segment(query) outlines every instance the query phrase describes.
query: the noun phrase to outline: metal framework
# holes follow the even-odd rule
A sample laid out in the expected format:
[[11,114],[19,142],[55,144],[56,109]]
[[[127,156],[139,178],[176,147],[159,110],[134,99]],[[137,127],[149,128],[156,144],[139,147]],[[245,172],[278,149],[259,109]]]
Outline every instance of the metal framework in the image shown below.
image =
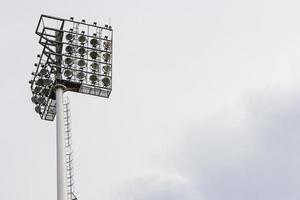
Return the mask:
[[89,24],[83,20],[80,22],[73,19],[64,19],[45,15],[41,15],[36,29],[36,33],[39,37],[39,43],[43,48],[41,54],[38,55],[39,60],[35,65],[36,69],[32,74],[32,79],[29,81],[32,94],[31,100],[35,105],[35,110],[43,120],[53,121],[56,115],[56,138],[57,172],[57,200],[77,200],[74,194],[73,181],[73,173],[71,139],[69,104],[68,100],[64,101],[63,95],[65,91],[69,91],[91,95],[107,98],[110,96],[112,88],[112,41],[113,34],[111,26],[104,25],[104,27],[98,26],[96,22]]
[[79,21],[75,21],[72,17],[69,19],[64,19],[45,15],[41,15],[35,32],[39,37],[39,43],[43,48],[41,54],[38,55],[39,59],[35,65],[36,69],[32,74],[32,80],[30,81],[31,89],[33,95],[31,99],[35,106],[35,111],[40,115],[41,119],[53,121],[56,114],[56,99],[54,87],[59,84],[65,86],[65,91],[70,91],[107,98],[109,97],[112,89],[112,55],[113,33],[111,26],[107,25],[102,26],[98,26],[96,22],[90,24],[85,22],[85,20]]

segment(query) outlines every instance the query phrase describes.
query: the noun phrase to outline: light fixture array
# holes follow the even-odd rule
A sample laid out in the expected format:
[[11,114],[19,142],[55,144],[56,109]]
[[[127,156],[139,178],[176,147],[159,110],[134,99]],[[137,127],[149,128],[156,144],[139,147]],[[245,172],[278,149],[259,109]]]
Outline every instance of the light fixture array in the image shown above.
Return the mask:
[[98,26],[96,22],[89,24],[84,21],[76,21],[72,18],[68,19],[64,19],[43,15],[40,18],[36,31],[36,34],[40,36],[39,42],[43,47],[42,53],[38,55],[39,61],[35,64],[36,70],[32,72],[31,89],[33,95],[31,100],[35,105],[35,111],[40,115],[42,119],[49,120],[53,120],[55,116],[55,95],[53,89],[57,84],[65,85],[66,91],[70,91],[92,95],[108,98],[112,89],[112,41],[113,32],[111,26],[105,25],[104,27]]

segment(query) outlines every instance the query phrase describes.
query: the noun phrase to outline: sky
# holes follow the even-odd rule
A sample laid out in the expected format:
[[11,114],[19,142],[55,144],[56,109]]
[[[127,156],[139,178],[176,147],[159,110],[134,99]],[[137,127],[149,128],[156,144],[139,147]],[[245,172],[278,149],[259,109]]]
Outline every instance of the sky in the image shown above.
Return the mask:
[[29,86],[30,74],[41,50],[37,37],[34,33],[40,15],[45,14],[65,18],[73,17],[78,20],[84,19],[88,22],[111,23],[114,31],[113,73],[113,90],[109,99],[67,92],[65,96],[70,97],[75,171],[75,193],[78,199],[133,200],[281,200],[298,200],[300,196],[300,160],[299,156],[300,128],[300,63],[299,56],[300,50],[299,1],[259,0],[225,0],[145,1],[131,0],[41,1],[34,0],[22,1],[11,0],[1,2],[0,13],[2,27],[0,33],[1,43],[0,50],[2,61],[0,85],[1,94],[0,169],[0,199],[7,200],[31,199],[52,200],[56,198],[55,122],[42,121],[34,110]]

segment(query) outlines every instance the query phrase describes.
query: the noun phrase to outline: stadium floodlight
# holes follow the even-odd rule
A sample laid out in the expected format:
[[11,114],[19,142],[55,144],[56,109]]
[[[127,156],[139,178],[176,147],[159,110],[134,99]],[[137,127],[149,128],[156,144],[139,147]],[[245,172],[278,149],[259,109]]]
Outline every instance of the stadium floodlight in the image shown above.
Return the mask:
[[[84,20],[75,22],[74,18],[64,19],[43,15],[41,16],[35,33],[40,37],[39,42],[43,48],[42,53],[38,56],[39,60],[36,65],[36,70],[32,73],[33,77],[30,83],[33,96],[37,98],[42,97],[46,100],[42,103],[35,103],[40,109],[40,117],[45,120],[53,121],[56,114],[55,110],[56,100],[54,87],[58,85],[62,85],[65,91],[70,91],[92,95],[108,98],[112,89],[112,30],[111,26],[106,25],[102,27],[97,25],[97,23],[88,24]],[[50,93],[41,93],[37,91],[46,88]]]
[[96,22],[89,24],[85,20],[77,21],[72,17],[69,19],[64,19],[41,14],[35,33],[39,36],[39,43],[42,47],[42,52],[38,56],[38,61],[35,65],[35,70],[32,74],[32,79],[29,81],[32,94],[31,100],[35,106],[35,110],[43,120],[53,121],[56,115],[57,133],[57,194],[58,200],[67,200],[66,165],[64,133],[64,125],[63,96],[64,92],[69,91],[91,95],[107,98],[110,96],[112,88],[112,52],[113,34],[112,27],[107,25],[102,26],[98,26]]

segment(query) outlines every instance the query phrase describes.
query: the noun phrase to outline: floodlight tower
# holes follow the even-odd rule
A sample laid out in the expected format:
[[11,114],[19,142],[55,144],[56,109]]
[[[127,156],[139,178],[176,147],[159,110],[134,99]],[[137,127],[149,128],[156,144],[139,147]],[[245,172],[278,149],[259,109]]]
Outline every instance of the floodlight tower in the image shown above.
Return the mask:
[[107,98],[109,97],[112,89],[112,50],[113,34],[112,27],[108,25],[98,26],[96,22],[90,24],[85,22],[85,20],[77,21],[72,17],[69,19],[64,19],[45,15],[41,15],[35,32],[39,37],[39,43],[43,48],[42,52],[38,56],[39,60],[35,65],[36,69],[32,74],[32,79],[29,81],[32,93],[31,99],[35,106],[35,110],[40,116],[42,120],[46,120],[53,121],[56,115],[56,138],[57,160],[57,200],[68,200],[66,155],[64,117],[64,103],[63,96],[64,92],[69,91],[91,95]]

